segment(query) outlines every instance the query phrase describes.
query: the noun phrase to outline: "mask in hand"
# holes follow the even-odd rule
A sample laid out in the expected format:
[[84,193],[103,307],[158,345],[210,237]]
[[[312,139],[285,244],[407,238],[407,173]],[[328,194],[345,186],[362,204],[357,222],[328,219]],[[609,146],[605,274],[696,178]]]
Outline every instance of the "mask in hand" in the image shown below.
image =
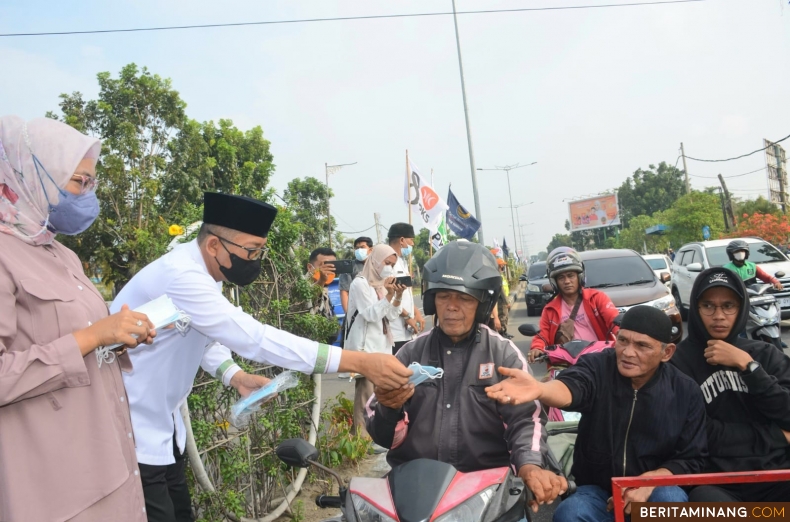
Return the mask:
[[355,257],[358,261],[363,262],[367,259],[368,255],[368,249],[366,248],[360,248],[355,250]]
[[386,265],[381,270],[379,274],[382,279],[386,279],[394,276],[394,272],[392,266]]
[[413,248],[412,246],[409,246],[401,248],[401,256],[405,258],[412,254]]
[[409,379],[409,383],[413,384],[416,386],[424,382],[429,379],[433,379],[442,378],[444,373],[443,369],[430,366],[424,366],[416,362],[413,362],[407,367],[413,371],[413,375]]

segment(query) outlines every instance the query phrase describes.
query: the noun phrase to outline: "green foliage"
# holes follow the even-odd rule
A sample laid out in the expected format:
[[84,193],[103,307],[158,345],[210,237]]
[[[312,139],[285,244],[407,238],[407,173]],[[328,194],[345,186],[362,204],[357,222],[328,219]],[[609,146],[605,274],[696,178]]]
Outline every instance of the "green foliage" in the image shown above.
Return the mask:
[[[570,234],[560,234],[558,233],[553,236],[550,242],[547,246],[547,252],[542,252],[546,257],[548,252],[550,252],[556,248],[562,246],[572,246],[572,240]],[[541,257],[539,252],[538,257],[540,261],[540,256]],[[541,260],[545,262],[545,258]]]
[[658,253],[665,252],[669,247],[669,237],[665,235],[649,235],[645,234],[645,229],[660,224],[659,217],[662,213],[656,213],[656,217],[640,215],[631,219],[630,226],[622,231],[619,236],[616,243],[616,248],[620,248],[631,249],[643,253],[646,245],[648,253]]
[[319,438],[320,460],[326,467],[337,468],[345,464],[357,464],[366,457],[372,448],[372,442],[366,437],[352,430],[354,404],[352,399],[346,398],[344,393],[340,393],[333,405],[328,402],[322,413],[323,428]]
[[773,203],[767,200],[763,196],[759,196],[757,199],[738,202],[735,206],[735,211],[736,219],[741,216],[745,215],[762,214],[769,214],[777,216],[781,216],[781,210]]
[[624,181],[617,191],[621,217],[624,226],[629,226],[630,220],[634,217],[642,215],[652,215],[656,212],[667,209],[679,198],[685,193],[684,171],[678,169],[662,161],[658,166],[650,165],[648,170],[639,169]]
[[692,191],[692,193],[681,197],[665,212],[657,217],[672,228],[669,233],[671,244],[678,247],[687,242],[702,240],[702,228],[707,225],[711,228],[711,238],[719,237],[724,231],[724,224],[718,195],[702,192]]
[[303,179],[295,178],[289,182],[284,193],[284,198],[292,212],[296,221],[303,225],[301,244],[309,250],[319,247],[326,247],[329,243],[329,230],[337,227],[333,217],[327,217],[328,211],[328,201],[333,195],[332,190],[316,178],[307,177]]
[[548,253],[549,252],[543,251],[541,251],[537,253],[538,261],[546,261]]

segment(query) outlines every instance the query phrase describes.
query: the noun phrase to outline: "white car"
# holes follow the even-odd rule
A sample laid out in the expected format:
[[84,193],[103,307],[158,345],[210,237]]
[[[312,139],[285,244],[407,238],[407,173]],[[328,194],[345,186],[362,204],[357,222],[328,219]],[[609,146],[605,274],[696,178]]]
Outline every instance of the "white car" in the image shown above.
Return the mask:
[[[668,256],[661,254],[653,254],[649,255],[641,255],[652,269],[660,281],[661,279],[661,273],[669,273],[672,277],[672,263]],[[671,290],[672,288],[672,284],[671,279],[663,283]]]
[[[712,267],[723,266],[730,262],[726,252],[726,247],[732,239],[690,243],[682,246],[677,252],[673,263],[672,286],[672,292],[678,307],[685,318],[693,284],[699,272]],[[739,238],[748,243],[750,248],[749,259],[770,275],[774,275],[778,272],[784,272],[785,276],[778,278],[786,290],[773,293],[782,311],[782,319],[790,318],[790,261],[784,254],[771,244],[759,238]]]

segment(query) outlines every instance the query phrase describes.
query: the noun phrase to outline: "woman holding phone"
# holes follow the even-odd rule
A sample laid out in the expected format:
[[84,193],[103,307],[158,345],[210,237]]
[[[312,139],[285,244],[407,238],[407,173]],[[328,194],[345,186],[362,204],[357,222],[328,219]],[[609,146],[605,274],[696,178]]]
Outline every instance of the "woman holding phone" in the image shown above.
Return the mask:
[[[389,327],[389,322],[399,319],[402,294],[407,287],[397,284],[393,275],[393,268],[397,261],[397,253],[389,245],[377,245],[372,248],[371,253],[362,271],[351,283],[348,304],[345,349],[369,352],[390,354],[394,343]],[[365,430],[364,407],[373,393],[373,384],[360,375],[356,380],[355,387],[354,416],[354,431]]]

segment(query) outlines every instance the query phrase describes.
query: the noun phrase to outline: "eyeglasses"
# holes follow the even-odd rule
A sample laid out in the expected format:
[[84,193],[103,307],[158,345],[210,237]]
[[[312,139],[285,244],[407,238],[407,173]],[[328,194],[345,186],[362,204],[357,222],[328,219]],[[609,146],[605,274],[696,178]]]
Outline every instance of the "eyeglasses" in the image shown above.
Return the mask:
[[713,316],[716,312],[716,308],[721,308],[722,312],[726,315],[734,315],[738,312],[740,307],[737,303],[727,302],[720,306],[709,303],[700,303],[699,308],[700,313],[706,316]]
[[72,180],[76,181],[77,179],[81,183],[81,187],[80,194],[84,194],[95,191],[98,183],[98,180],[94,177],[85,175],[75,174],[72,176]]
[[225,242],[237,247],[246,251],[248,260],[257,260],[261,259],[264,254],[269,250],[265,247],[257,248],[248,248],[233,242],[216,234],[212,234],[220,240],[223,244],[223,246],[230,255],[230,251],[224,245]]

